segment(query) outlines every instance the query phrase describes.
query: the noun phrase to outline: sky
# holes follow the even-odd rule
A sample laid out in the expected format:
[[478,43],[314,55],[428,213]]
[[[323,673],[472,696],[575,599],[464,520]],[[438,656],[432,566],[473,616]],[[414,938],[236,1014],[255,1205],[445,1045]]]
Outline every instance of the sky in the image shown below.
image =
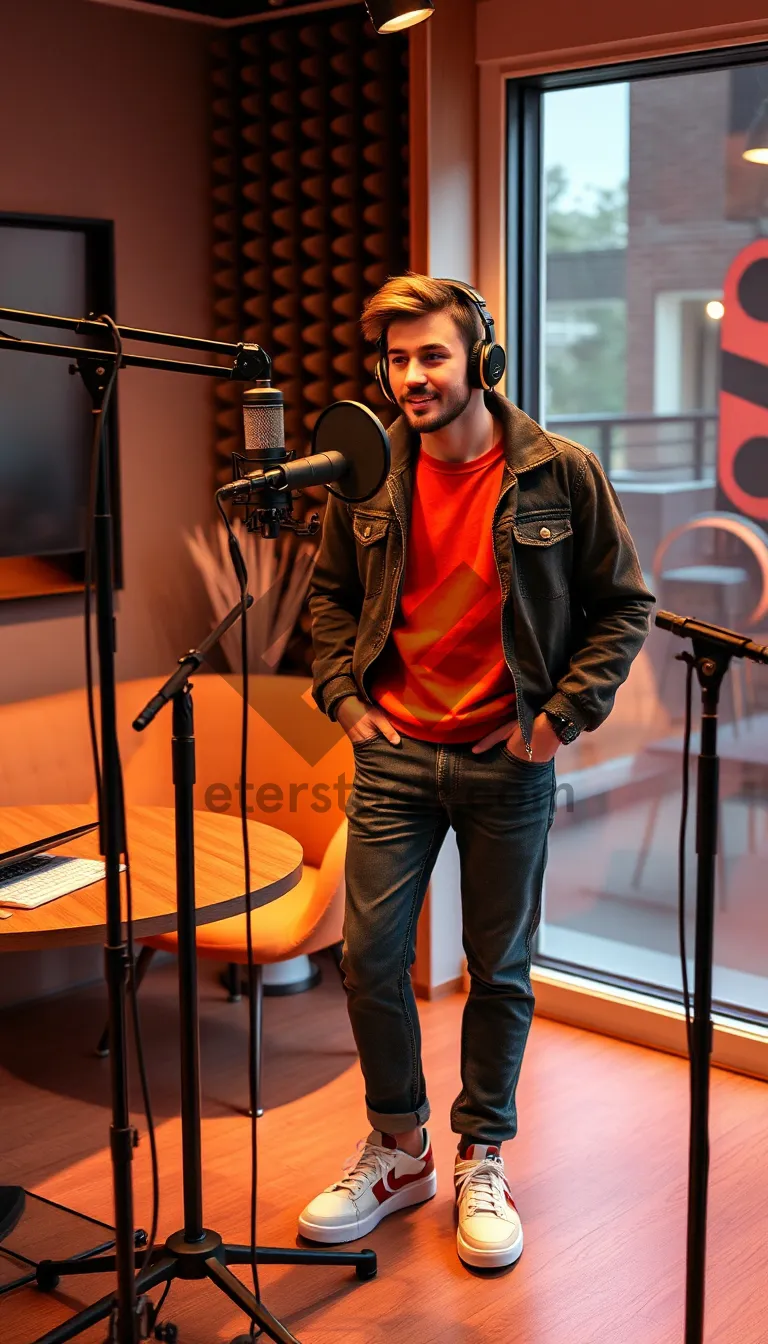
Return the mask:
[[586,205],[591,195],[586,189],[592,186],[614,188],[628,177],[629,145],[629,84],[624,82],[547,92],[544,97],[544,169],[558,163],[564,167],[569,181],[569,190],[558,208],[569,209],[584,194]]

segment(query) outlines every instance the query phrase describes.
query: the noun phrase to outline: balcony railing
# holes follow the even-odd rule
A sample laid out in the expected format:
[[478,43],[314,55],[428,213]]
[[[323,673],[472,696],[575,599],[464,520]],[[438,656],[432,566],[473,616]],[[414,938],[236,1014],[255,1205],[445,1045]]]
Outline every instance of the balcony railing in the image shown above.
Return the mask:
[[546,418],[547,427],[590,448],[597,454],[607,475],[621,481],[647,481],[714,480],[716,473],[717,433],[718,417],[715,411],[703,411],[663,414],[606,413],[551,415]]

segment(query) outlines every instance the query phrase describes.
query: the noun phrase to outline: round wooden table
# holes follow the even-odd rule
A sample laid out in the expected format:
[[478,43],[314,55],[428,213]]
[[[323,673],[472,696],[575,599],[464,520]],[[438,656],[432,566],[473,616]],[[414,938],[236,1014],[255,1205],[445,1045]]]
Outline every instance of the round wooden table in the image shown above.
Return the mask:
[[[134,938],[140,938],[176,929],[175,829],[173,808],[138,806],[127,808],[127,832],[131,864]],[[102,880],[29,911],[15,910],[6,918],[8,907],[0,907],[0,952],[103,942],[106,934],[106,885]],[[246,907],[240,818],[195,811],[195,847],[196,923],[201,925],[243,912]],[[249,821],[252,903],[254,909],[274,901],[300,883],[303,869],[303,848],[293,837],[271,826]],[[0,808],[0,853],[96,820],[95,808],[88,803]],[[55,854],[99,859],[98,829],[54,850]],[[123,910],[125,906],[125,880],[122,876]]]

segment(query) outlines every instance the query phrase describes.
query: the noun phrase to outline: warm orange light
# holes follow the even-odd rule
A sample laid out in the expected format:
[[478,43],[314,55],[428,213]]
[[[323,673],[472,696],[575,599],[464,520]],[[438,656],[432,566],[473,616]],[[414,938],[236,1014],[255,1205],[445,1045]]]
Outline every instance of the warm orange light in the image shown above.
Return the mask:
[[379,33],[389,33],[398,31],[417,24],[429,17],[433,12],[432,6],[416,8],[384,23],[379,29]]
[[394,33],[415,25],[430,17],[434,11],[432,0],[422,0],[414,5],[414,0],[366,0],[366,7],[374,27],[379,34],[387,34]]

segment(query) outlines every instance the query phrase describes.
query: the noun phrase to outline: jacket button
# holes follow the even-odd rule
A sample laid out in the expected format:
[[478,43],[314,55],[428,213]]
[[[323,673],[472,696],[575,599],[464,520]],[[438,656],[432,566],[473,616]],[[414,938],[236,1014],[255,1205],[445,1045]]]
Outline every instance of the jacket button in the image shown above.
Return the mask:
[[551,536],[551,531],[548,527],[544,526],[540,530],[539,536],[543,539],[549,539]]

